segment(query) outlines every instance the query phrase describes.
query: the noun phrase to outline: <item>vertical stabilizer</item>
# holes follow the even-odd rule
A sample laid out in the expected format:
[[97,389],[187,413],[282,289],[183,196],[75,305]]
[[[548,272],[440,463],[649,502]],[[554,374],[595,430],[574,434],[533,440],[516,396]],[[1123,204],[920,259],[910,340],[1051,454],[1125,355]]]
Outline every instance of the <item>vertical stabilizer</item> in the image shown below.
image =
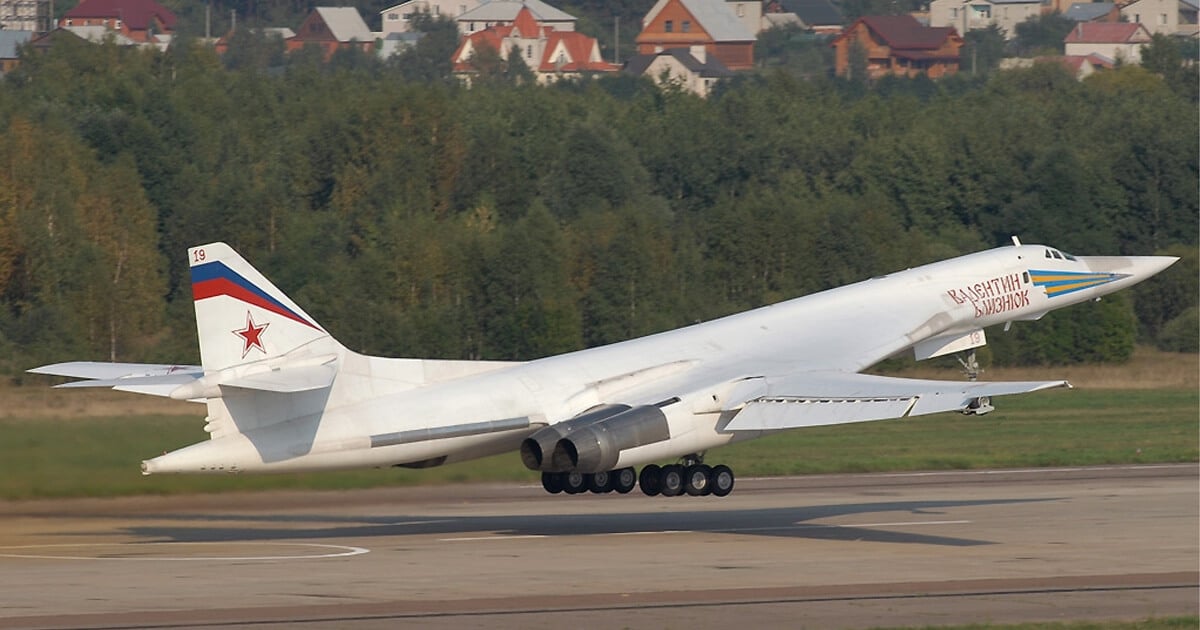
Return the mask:
[[330,336],[327,332],[281,291],[225,243],[213,243],[192,248],[188,252],[202,366],[207,371],[218,370],[282,355],[316,340]]

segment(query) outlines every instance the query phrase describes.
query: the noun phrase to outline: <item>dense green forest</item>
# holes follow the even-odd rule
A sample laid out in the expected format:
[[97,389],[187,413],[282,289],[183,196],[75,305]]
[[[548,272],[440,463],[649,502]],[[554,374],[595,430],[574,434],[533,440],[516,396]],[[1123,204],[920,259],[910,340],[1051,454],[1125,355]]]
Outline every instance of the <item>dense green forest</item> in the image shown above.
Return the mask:
[[1009,243],[1010,235],[1084,254],[1175,252],[1185,261],[1137,290],[990,335],[996,361],[1035,363],[1122,359],[1137,340],[1196,351],[1198,124],[1195,96],[1141,67],[1125,67],[1078,82],[1054,64],[978,78],[885,80],[872,85],[770,71],[744,75],[707,101],[624,76],[537,88],[497,73],[467,90],[446,77],[446,60],[425,44],[388,63],[355,53],[338,54],[328,65],[307,51],[286,58],[268,43],[247,36],[224,59],[182,37],[167,53],[63,40],[46,54],[30,54],[0,84],[0,369],[12,373],[45,362],[70,358],[181,361],[196,357],[185,249],[218,239],[230,242],[350,348],[387,355],[505,359],[528,358],[609,342],[711,318],[949,256]]

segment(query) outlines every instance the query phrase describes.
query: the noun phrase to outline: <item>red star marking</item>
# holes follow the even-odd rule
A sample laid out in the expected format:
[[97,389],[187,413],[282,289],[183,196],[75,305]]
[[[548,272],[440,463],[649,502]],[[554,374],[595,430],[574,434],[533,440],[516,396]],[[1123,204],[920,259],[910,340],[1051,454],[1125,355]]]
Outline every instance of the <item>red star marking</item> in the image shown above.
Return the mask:
[[252,348],[256,348],[266,354],[266,349],[262,342],[261,337],[264,331],[269,327],[270,323],[264,323],[257,326],[247,310],[246,326],[244,329],[231,331],[236,335],[243,339],[244,345],[242,356],[244,359]]

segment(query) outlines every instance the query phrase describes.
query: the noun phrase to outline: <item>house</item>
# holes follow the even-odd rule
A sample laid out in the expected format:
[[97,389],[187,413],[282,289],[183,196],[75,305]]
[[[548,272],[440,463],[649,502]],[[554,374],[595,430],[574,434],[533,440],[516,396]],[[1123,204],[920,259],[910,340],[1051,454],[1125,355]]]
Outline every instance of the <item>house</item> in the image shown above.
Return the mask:
[[460,33],[469,34],[495,26],[504,26],[514,24],[518,14],[523,10],[528,10],[539,24],[560,31],[574,31],[577,18],[539,0],[525,0],[521,1],[505,0],[490,0],[480,4],[475,8],[458,15],[455,19]]
[[337,50],[348,49],[356,49],[366,52],[372,51],[375,44],[375,34],[371,32],[356,9],[352,7],[316,7],[306,18],[297,30],[296,35],[285,42],[288,53],[309,46],[317,46],[323,51],[327,61]]
[[[295,33],[292,29],[284,27],[265,27],[250,29],[250,32],[261,36],[266,39],[275,38],[285,42],[295,37]],[[236,32],[232,30],[214,42],[214,49],[217,53],[222,55],[228,52],[230,42]]]
[[1076,55],[1069,56],[1046,56],[1034,58],[1007,58],[1001,61],[1000,70],[1007,70],[1032,67],[1038,64],[1058,64],[1074,75],[1077,80],[1082,80],[1100,70],[1112,68],[1112,61],[1097,55],[1082,56]]
[[795,24],[801,28],[820,34],[836,35],[841,32],[845,24],[845,19],[839,8],[829,0],[768,0],[765,6],[763,16],[763,29],[790,24]]
[[[137,43],[164,44],[174,35],[176,16],[167,9],[153,0],[84,0],[67,12],[58,20],[58,26],[72,31],[79,27],[102,27],[120,37]],[[75,32],[86,39],[95,39],[96,28]]]
[[1120,22],[1120,13],[1117,5],[1112,2],[1090,2],[1086,3],[1073,3],[1062,16],[1074,22]]
[[835,48],[835,71],[840,77],[850,74],[854,49],[861,48],[866,57],[866,70],[868,77],[873,79],[890,74],[908,76],[923,74],[935,78],[955,73],[959,70],[960,51],[963,41],[954,27],[926,27],[910,15],[892,16],[865,16],[858,19],[835,38],[830,45]]
[[1151,35],[1158,34],[1196,37],[1198,33],[1197,16],[1198,0],[1133,0],[1120,6],[1120,14],[1127,22],[1143,25]]
[[1129,63],[1140,63],[1140,48],[1151,40],[1151,35],[1144,25],[1135,23],[1119,23],[1079,22],[1064,39],[1066,55],[1099,55],[1112,60],[1122,60]]
[[708,96],[718,81],[733,76],[734,72],[725,67],[719,60],[708,56],[704,46],[698,45],[689,49],[679,48],[672,48],[652,54],[636,55],[627,62],[624,71],[635,76],[645,76],[656,82],[660,87],[673,86],[697,94],[703,98]]
[[52,21],[50,0],[0,0],[0,31],[30,31],[40,33],[50,31]]
[[381,32],[384,38],[393,33],[405,33],[414,31],[413,18],[421,14],[435,18],[442,17],[449,19],[455,19],[459,16],[477,8],[480,4],[480,0],[410,0],[400,4],[380,10],[381,26]]
[[20,47],[28,43],[35,34],[32,30],[0,30],[0,75],[5,74],[15,68],[19,62],[19,53]]
[[935,27],[953,27],[962,33],[987,28],[994,25],[1000,28],[1008,40],[1016,37],[1016,25],[1029,19],[1039,17],[1044,11],[1043,0],[934,0],[930,3],[929,25]]
[[754,9],[746,7],[758,3],[726,3],[719,0],[658,0],[643,19],[643,29],[635,39],[639,55],[654,55],[673,48],[691,49],[695,46],[702,46],[706,52],[706,58],[715,58],[731,71],[753,68],[753,50],[756,36],[737,16],[737,5],[741,4],[744,11]]
[[617,72],[619,67],[602,59],[596,39],[574,31],[557,30],[554,26],[537,22],[530,8],[524,7],[518,13],[512,23],[494,26],[466,35],[453,55],[452,62],[455,74],[467,81],[479,71],[473,64],[474,56],[486,47],[495,51],[501,60],[507,60],[515,50],[522,54],[522,60],[534,74],[538,82],[543,84],[566,78],[575,78],[587,73]]

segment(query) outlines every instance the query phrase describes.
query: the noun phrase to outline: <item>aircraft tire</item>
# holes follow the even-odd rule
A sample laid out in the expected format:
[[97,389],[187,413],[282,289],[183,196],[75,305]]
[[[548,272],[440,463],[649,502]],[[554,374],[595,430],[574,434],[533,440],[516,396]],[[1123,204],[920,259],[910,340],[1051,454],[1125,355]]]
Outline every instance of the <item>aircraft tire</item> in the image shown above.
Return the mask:
[[613,489],[620,494],[626,494],[632,491],[637,484],[638,480],[636,472],[632,467],[616,470],[613,474],[612,472],[613,484]]
[[690,496],[704,496],[710,494],[712,490],[712,467],[702,464],[691,465],[685,468],[684,475],[684,491]]
[[563,482],[561,473],[549,472],[543,472],[541,477],[542,485],[546,492],[553,494],[557,494],[563,492]]
[[662,486],[661,473],[661,468],[657,465],[651,464],[642,468],[638,481],[643,493],[647,496],[655,496],[660,494]]
[[587,479],[584,474],[576,472],[567,472],[562,474],[562,483],[564,492],[568,494],[578,494],[584,492],[588,489]]
[[712,494],[719,497],[727,496],[732,490],[734,486],[735,478],[733,471],[727,466],[723,465],[719,465],[712,468],[710,479],[710,483]]
[[684,471],[683,466],[676,464],[672,464],[662,468],[661,479],[661,492],[663,496],[680,496],[684,491]]
[[604,471],[585,475],[588,490],[595,494],[602,494],[611,492],[613,490],[614,474],[610,471]]

